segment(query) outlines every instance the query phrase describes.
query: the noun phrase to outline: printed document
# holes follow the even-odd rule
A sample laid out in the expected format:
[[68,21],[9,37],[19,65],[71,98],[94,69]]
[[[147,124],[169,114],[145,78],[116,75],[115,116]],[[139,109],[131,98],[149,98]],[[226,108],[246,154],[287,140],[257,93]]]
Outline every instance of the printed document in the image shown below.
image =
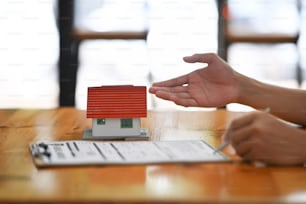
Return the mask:
[[30,144],[30,148],[34,161],[37,166],[76,165],[110,165],[114,164],[118,165],[127,164],[138,164],[161,163],[175,163],[182,162],[186,163],[191,162],[223,162],[231,160],[221,153],[214,153],[214,148],[202,140],[189,140],[167,141],[107,141],[90,141],[75,140],[71,141],[42,141]]

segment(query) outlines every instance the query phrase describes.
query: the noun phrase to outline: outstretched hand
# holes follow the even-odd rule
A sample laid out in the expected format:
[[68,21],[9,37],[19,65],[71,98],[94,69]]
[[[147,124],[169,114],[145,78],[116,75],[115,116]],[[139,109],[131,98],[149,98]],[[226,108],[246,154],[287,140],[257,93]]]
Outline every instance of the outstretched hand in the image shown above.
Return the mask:
[[187,107],[220,107],[232,102],[235,102],[239,96],[239,86],[237,82],[238,73],[233,70],[228,64],[215,54],[194,54],[194,55],[183,58],[185,62],[192,63],[200,62],[203,63],[207,63],[206,67],[194,71],[188,74],[165,81],[153,83],[152,87],[149,90],[150,93],[154,94],[158,97],[163,99],[172,101],[178,105],[181,105]]

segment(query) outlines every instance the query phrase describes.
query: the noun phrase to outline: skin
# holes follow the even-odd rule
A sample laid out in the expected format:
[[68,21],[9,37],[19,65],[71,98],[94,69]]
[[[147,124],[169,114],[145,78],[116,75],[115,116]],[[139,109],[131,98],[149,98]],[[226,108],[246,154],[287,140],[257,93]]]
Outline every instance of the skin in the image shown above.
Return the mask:
[[163,99],[172,101],[178,105],[189,107],[219,107],[224,106],[230,103],[238,103],[250,106],[259,110],[269,107],[272,112],[268,113],[261,111],[254,111],[232,121],[224,135],[224,139],[230,141],[236,151],[244,160],[251,161],[258,161],[270,164],[285,165],[293,165],[306,163],[306,131],[300,128],[290,125],[284,121],[291,122],[302,125],[306,125],[306,91],[297,89],[290,89],[263,83],[243,75],[237,72],[233,69],[228,64],[215,54],[211,53],[205,54],[196,54],[183,58],[186,63],[194,63],[198,62],[207,64],[206,66],[188,74],[164,81],[153,83],[149,90],[149,92]]

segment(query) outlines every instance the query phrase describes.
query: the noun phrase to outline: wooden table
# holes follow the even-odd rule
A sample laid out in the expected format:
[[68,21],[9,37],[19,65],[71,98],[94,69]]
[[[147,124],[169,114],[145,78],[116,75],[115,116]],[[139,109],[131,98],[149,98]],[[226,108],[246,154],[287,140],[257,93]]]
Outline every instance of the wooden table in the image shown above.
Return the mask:
[[[86,112],[71,108],[60,108],[52,110],[0,110],[0,203],[280,203],[287,203],[306,202],[306,170],[302,167],[295,166],[287,167],[272,167],[258,168],[246,163],[237,162],[227,163],[142,165],[112,166],[70,167],[38,168],[33,164],[28,146],[30,142],[41,140],[61,140],[80,139],[85,128],[91,126],[91,121],[86,118]],[[147,118],[142,120],[142,125],[147,128],[152,140],[185,139],[203,139],[214,146],[219,144],[221,136],[230,120],[244,113],[232,112],[223,110],[215,111],[185,111],[163,112],[149,111]]]

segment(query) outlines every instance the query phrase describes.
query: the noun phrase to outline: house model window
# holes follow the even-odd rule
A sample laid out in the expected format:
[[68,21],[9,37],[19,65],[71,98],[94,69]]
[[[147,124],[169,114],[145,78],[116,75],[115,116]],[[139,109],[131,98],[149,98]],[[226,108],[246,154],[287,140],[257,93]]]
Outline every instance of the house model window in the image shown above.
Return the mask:
[[97,125],[105,125],[106,123],[106,119],[104,118],[100,118],[102,119],[97,119]]
[[121,124],[121,128],[133,128],[133,119],[129,118],[125,118],[127,119],[120,119]]
[[140,135],[141,127],[141,118],[146,117],[147,112],[146,95],[146,86],[102,86],[100,87],[89,87],[88,90],[87,113],[87,118],[92,118],[92,137],[108,137],[116,138],[114,137],[136,136]]

